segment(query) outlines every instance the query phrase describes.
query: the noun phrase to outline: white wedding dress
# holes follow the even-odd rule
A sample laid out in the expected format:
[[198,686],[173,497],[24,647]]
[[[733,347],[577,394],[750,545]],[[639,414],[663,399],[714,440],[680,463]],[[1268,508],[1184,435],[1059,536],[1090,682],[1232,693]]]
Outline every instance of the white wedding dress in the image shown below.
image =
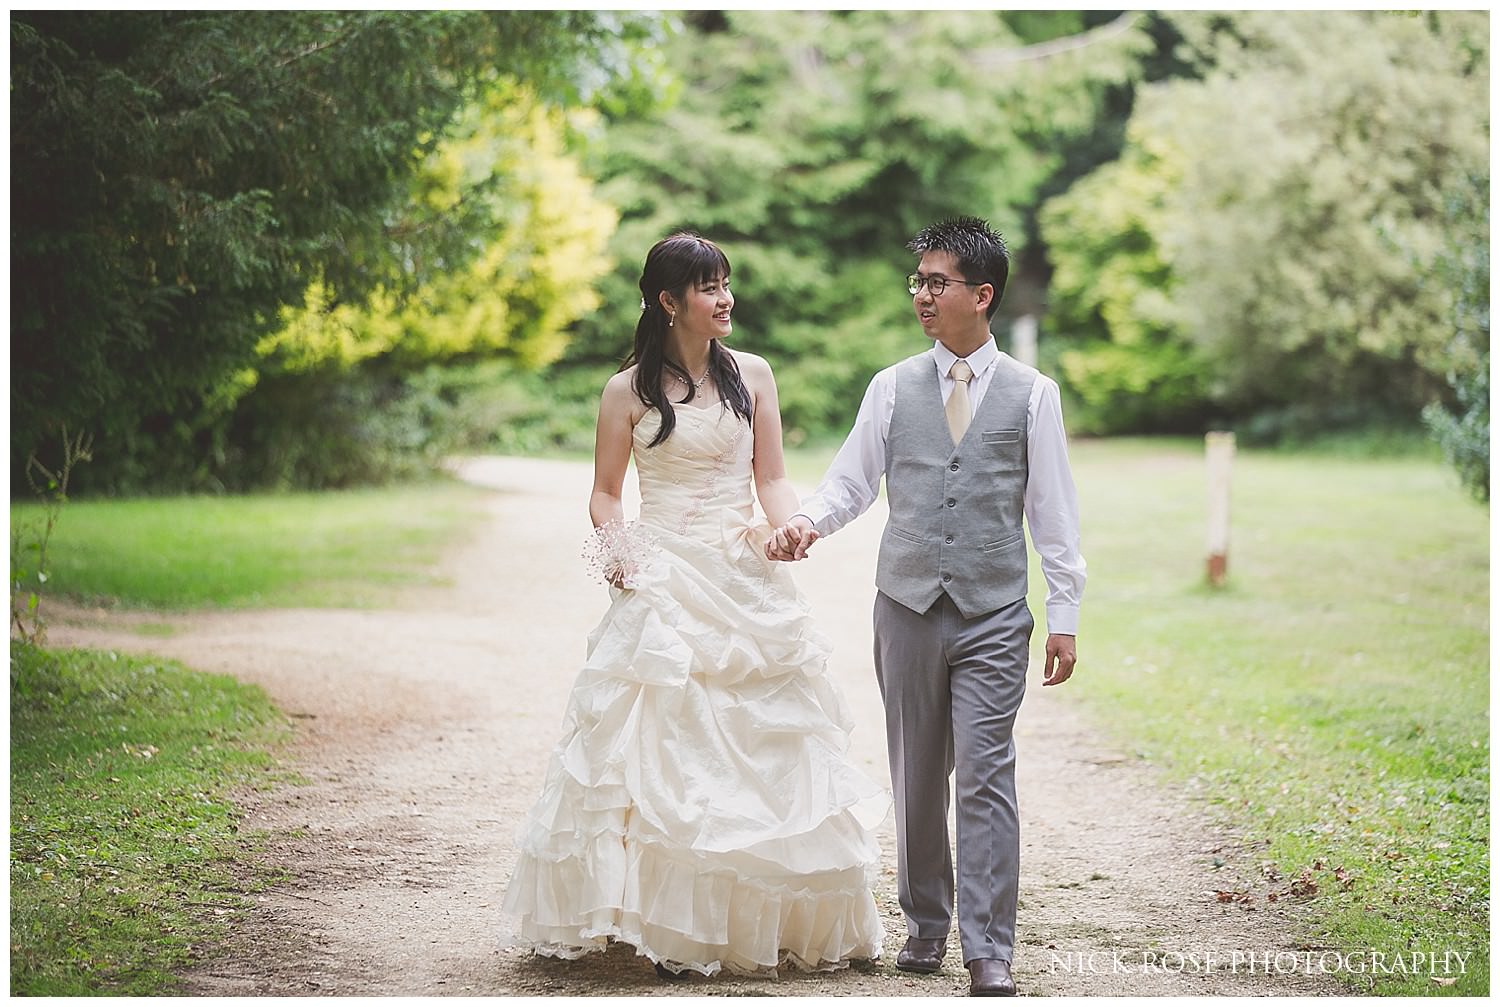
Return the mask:
[[848,761],[848,722],[837,689],[825,674],[829,646],[817,632],[785,564],[768,561],[762,551],[772,529],[752,510],[750,427],[728,408],[677,408],[674,433],[655,449],[646,447],[661,423],[653,408],[632,434],[642,500],[640,522],[652,531],[658,547],[588,638],[588,659],[571,692],[561,740],[552,754],[543,789],[519,836],[519,858],[504,899],[504,911],[521,917],[521,934],[540,954],[575,959],[617,940],[675,971],[768,973],[781,964],[823,970],[880,955],[883,930],[872,896],[879,851],[871,832],[886,815],[890,797]]

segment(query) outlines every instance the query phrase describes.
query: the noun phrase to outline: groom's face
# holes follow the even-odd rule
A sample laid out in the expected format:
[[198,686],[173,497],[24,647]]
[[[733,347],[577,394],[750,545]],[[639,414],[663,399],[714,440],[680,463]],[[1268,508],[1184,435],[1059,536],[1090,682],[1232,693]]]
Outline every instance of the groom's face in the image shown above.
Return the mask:
[[[960,335],[972,327],[977,309],[976,287],[963,283],[967,278],[960,269],[956,258],[951,252],[929,251],[922,255],[916,270],[918,277],[928,279],[913,296],[914,311],[925,335],[934,340],[943,341],[945,335]],[[943,286],[941,295],[932,292],[934,286]]]

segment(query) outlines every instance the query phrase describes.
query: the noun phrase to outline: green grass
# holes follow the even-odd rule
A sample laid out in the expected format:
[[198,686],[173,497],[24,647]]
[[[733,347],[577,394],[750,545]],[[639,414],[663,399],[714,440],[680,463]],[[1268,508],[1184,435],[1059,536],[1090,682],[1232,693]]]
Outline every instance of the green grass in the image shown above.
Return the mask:
[[[1462,492],[1447,467],[1422,457],[1369,460],[1339,453],[1241,452],[1234,465],[1230,578],[1225,589],[1204,586],[1205,479],[1199,442],[1080,442],[1072,450],[1090,572],[1080,632],[1081,667],[1069,689],[1141,755],[1170,769],[1189,790],[1238,825],[1263,861],[1291,883],[1304,877],[1317,887],[1309,904],[1320,923],[1310,942],[1349,951],[1468,953],[1468,972],[1453,987],[1437,988],[1429,978],[1349,979],[1367,992],[1483,994],[1488,991],[1489,809],[1489,514]],[[1044,595],[1036,572],[1033,605],[1039,612]]]
[[[64,507],[51,546],[48,593],[67,595],[87,602],[168,609],[214,606],[236,607],[365,606],[381,603],[397,585],[432,583],[435,554],[473,520],[485,492],[454,481],[440,481],[390,489],[266,495],[71,501]],[[39,506],[12,504],[12,528],[36,529],[42,520]]]
[[83,651],[49,652],[13,642],[11,653],[11,991],[13,995],[150,994],[174,991],[173,973],[220,936],[246,904],[242,893],[257,885],[227,792],[234,787],[272,782],[274,770],[268,747],[285,735],[286,726],[260,690],[224,677],[194,673],[170,662]]

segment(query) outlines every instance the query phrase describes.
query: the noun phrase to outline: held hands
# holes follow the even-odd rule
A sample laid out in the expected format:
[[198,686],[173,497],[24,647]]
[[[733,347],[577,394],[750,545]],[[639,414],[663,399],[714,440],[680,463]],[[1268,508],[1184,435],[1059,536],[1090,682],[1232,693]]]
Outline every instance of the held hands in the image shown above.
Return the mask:
[[806,517],[798,515],[776,530],[766,545],[766,557],[774,561],[794,561],[806,558],[808,550],[820,536]]
[[1075,635],[1053,634],[1048,635],[1045,651],[1043,686],[1057,685],[1067,681],[1073,672],[1077,660]]

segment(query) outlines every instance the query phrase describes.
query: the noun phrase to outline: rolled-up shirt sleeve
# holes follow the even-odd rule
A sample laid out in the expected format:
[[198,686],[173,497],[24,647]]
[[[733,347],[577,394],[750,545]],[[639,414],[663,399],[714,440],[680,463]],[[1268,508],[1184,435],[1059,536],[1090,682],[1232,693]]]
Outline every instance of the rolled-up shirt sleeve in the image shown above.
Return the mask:
[[817,489],[803,500],[799,513],[809,519],[820,535],[830,535],[865,512],[877,499],[886,464],[885,450],[892,408],[890,383],[885,372],[880,372],[868,386],[852,428]]
[[1086,579],[1086,565],[1081,553],[1077,494],[1070,467],[1059,391],[1055,380],[1038,375],[1029,404],[1028,457],[1029,470],[1024,505],[1032,543],[1039,556],[1047,586],[1046,613],[1048,633],[1077,635],[1081,599]]

